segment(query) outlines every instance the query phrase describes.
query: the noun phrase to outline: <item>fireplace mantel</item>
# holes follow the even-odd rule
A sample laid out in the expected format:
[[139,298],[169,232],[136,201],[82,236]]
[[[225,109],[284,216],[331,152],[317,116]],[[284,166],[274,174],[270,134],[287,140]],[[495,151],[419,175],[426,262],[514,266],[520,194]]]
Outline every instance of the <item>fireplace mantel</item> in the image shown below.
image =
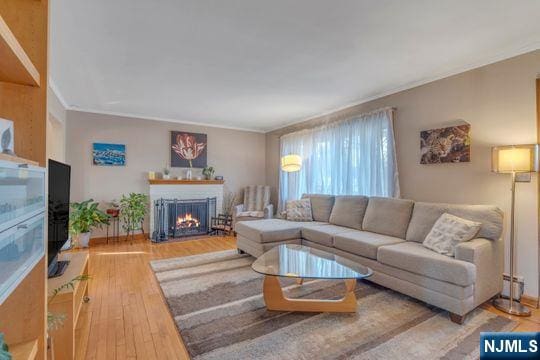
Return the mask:
[[150,233],[154,232],[154,214],[156,201],[162,199],[194,200],[199,199],[216,198],[216,204],[217,214],[221,213],[222,209],[224,188],[224,180],[193,180],[153,179],[148,181],[149,194],[151,206],[150,207]]
[[198,180],[194,179],[190,180],[166,179],[149,179],[148,182],[152,185],[190,185],[197,184],[202,185],[206,184],[211,185],[220,184],[224,184],[224,180]]

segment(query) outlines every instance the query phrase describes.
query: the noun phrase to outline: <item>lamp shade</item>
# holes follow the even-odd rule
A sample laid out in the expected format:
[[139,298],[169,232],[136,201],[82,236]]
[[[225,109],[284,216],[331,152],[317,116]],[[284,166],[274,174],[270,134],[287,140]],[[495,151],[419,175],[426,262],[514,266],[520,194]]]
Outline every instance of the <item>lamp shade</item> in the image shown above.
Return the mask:
[[281,158],[281,169],[286,172],[292,172],[299,171],[301,168],[302,162],[302,158],[298,155],[290,154],[292,155],[286,155]]
[[492,148],[492,171],[500,173],[525,172],[538,172],[538,145],[533,144],[531,145],[520,145],[500,146]]

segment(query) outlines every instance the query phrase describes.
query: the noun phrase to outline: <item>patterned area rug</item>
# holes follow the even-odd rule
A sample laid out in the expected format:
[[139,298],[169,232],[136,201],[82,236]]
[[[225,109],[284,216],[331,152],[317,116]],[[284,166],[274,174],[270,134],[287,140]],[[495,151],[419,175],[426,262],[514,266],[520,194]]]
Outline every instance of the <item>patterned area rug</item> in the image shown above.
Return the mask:
[[[473,359],[479,357],[479,332],[484,331],[509,331],[517,325],[513,322],[482,309],[476,309],[461,326],[451,322],[447,312],[369,282],[359,282],[356,290],[358,299],[358,310],[357,314],[299,313],[267,311],[262,296],[262,276],[252,270],[250,266],[254,258],[248,255],[238,255],[234,250],[187,257],[153,261],[151,264],[188,351],[194,359],[437,359]],[[316,298],[338,298],[346,291],[342,282],[314,280],[298,286],[292,279],[281,282],[289,297]]]

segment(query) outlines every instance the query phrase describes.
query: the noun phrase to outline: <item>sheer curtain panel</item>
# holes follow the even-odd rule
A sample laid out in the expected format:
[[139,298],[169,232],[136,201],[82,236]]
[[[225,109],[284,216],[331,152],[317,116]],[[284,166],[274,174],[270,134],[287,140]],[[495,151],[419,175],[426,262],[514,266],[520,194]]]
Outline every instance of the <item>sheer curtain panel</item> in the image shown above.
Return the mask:
[[299,198],[305,193],[344,195],[359,195],[393,197],[400,196],[393,126],[394,110],[389,107],[324,126],[292,133],[280,137],[280,149],[281,157],[291,154],[296,154],[302,156],[302,166],[299,172],[285,172],[280,169],[280,209],[284,209],[285,201]]

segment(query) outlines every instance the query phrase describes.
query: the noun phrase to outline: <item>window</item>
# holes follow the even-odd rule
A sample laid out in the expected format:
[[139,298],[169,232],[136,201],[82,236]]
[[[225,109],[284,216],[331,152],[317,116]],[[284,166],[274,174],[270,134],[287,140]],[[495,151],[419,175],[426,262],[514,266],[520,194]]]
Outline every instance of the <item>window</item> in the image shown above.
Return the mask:
[[280,206],[281,210],[287,200],[298,199],[305,193],[312,193],[342,195],[357,195],[399,197],[399,187],[397,166],[395,154],[395,144],[393,130],[393,121],[394,109],[386,108],[325,126],[284,135],[280,138],[281,155],[296,154],[302,157],[302,166],[300,171],[288,173],[280,170]]

